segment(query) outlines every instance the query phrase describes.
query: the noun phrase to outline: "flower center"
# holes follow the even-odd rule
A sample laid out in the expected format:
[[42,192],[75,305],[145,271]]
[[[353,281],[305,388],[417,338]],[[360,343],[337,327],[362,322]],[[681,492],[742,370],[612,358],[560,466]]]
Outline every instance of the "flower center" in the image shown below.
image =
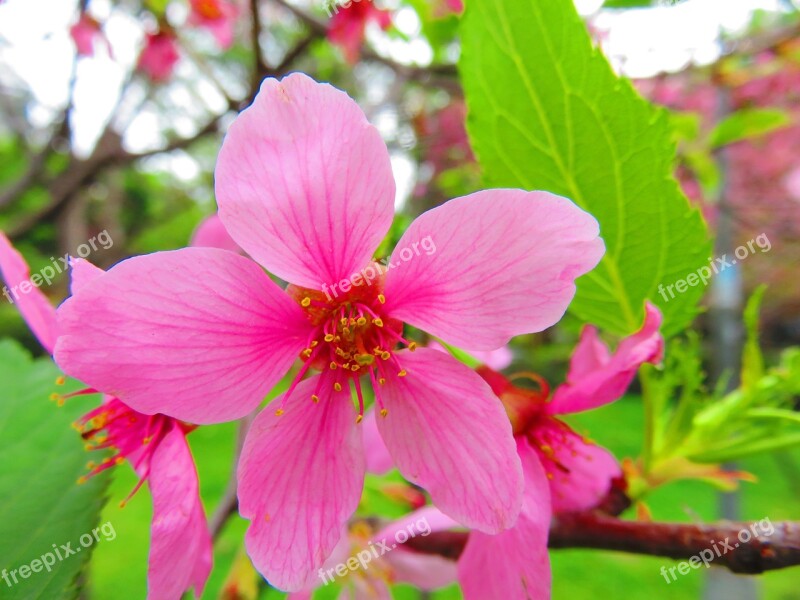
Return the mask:
[[[382,403],[379,387],[385,383],[388,375],[406,376],[406,371],[400,367],[395,354],[398,345],[403,344],[413,351],[417,343],[407,341],[402,335],[403,323],[388,316],[383,309],[385,302],[382,279],[351,288],[349,293],[332,295],[323,292],[292,285],[288,286],[287,293],[299,303],[314,327],[305,349],[300,353],[300,357],[305,363],[284,396],[277,414],[281,415],[291,393],[310,368],[333,372],[334,390],[341,393],[352,382],[358,396],[359,410],[358,423],[363,418],[364,404],[360,378],[365,375],[369,377],[382,415],[386,416],[387,412]],[[315,402],[319,402],[318,389],[310,398]]]

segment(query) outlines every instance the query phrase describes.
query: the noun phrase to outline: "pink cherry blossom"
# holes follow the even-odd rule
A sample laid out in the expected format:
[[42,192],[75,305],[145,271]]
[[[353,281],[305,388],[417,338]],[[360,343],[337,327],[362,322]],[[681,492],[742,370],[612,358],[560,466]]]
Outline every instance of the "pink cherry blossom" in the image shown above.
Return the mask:
[[228,49],[233,42],[235,25],[240,13],[238,1],[230,0],[190,0],[191,11],[189,20],[190,24],[205,28],[212,34],[222,49]]
[[[196,427],[159,414],[147,415],[136,412],[114,397],[106,395],[103,404],[80,418],[76,426],[91,449],[113,449],[115,453],[98,464],[90,463],[90,471],[83,480],[127,460],[141,478],[128,499],[147,481],[153,500],[153,515],[148,573],[148,597],[154,600],[179,598],[190,586],[200,595],[211,570],[212,545],[199,493],[197,473],[185,436]],[[38,287],[33,287],[28,293],[19,296],[15,305],[44,348],[51,354],[58,336],[56,311]],[[12,246],[4,234],[0,231],[0,271],[10,288],[29,280],[29,270],[23,258]],[[77,291],[104,272],[82,259],[73,259],[71,263],[73,293]],[[96,393],[93,388],[57,398],[60,400],[87,393]]]
[[203,220],[197,227],[192,235],[191,246],[195,247],[216,248],[238,253],[242,253],[241,249],[231,237],[217,214],[214,214]]
[[110,46],[102,31],[98,22],[88,14],[82,13],[78,21],[70,27],[70,34],[75,44],[78,56],[94,56],[95,43],[99,40],[105,42],[110,54]]
[[514,528],[496,535],[472,531],[459,562],[459,578],[466,600],[494,598],[546,600],[550,598],[550,574],[547,542],[551,513],[585,510],[594,507],[609,491],[613,480],[621,475],[621,469],[610,453],[575,432],[556,415],[592,409],[616,400],[624,394],[636,371],[643,363],[660,361],[663,349],[663,340],[658,331],[662,316],[656,307],[648,303],[645,310],[645,322],[640,330],[622,341],[613,356],[598,338],[594,327],[586,326],[573,355],[567,383],[557,389],[551,401],[547,401],[549,390],[545,380],[537,379],[539,391],[518,388],[503,376],[483,366],[478,370],[503,402],[512,421],[525,476],[525,492],[521,514]]
[[[575,292],[574,280],[595,266],[604,252],[596,221],[568,200],[542,192],[488,190],[451,201],[420,216],[402,236],[396,252],[419,247],[427,238],[440,240],[435,252],[421,253],[378,276],[372,256],[392,223],[395,190],[388,150],[357,104],[343,92],[297,73],[280,80],[266,79],[254,103],[232,123],[219,156],[215,175],[220,217],[234,240],[253,260],[219,249],[191,248],[126,259],[61,306],[56,359],[65,371],[115,395],[135,410],[202,424],[238,419],[252,412],[300,356],[303,364],[286,393],[257,416],[247,436],[238,469],[240,514],[251,521],[245,544],[256,568],[276,587],[297,592],[334,551],[344,526],[359,504],[366,464],[359,424],[363,417],[363,385],[371,384],[380,414],[377,427],[402,475],[428,491],[440,510],[469,527],[493,534],[514,525],[521,504],[522,474],[508,418],[487,384],[473,371],[442,352],[421,348],[402,337],[405,322],[451,343],[483,350],[495,350],[517,334],[542,330],[560,320]],[[293,284],[283,291],[261,268]],[[356,417],[351,398],[351,385],[361,406]]]
[[334,13],[330,21],[328,32],[328,38],[330,42],[338,46],[342,51],[347,61],[352,64],[358,62],[360,51],[365,39],[367,26],[371,23],[376,23],[381,29],[386,30],[391,26],[391,13],[375,6],[374,0],[352,0],[350,6],[346,8],[337,4],[334,8]]
[[170,79],[180,58],[177,40],[172,33],[164,31],[146,35],[143,48],[139,57],[137,68],[154,82],[162,83]]

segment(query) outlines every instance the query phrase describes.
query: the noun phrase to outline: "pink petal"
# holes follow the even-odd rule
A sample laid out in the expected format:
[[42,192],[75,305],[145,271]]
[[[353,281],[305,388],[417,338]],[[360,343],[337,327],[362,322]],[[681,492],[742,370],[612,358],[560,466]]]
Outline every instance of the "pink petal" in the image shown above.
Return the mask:
[[422,348],[415,352],[401,351],[396,355],[399,363],[409,374],[405,377],[396,376],[396,371],[386,373],[387,383],[379,388],[388,416],[378,418],[378,427],[399,470],[408,480],[428,490],[434,503],[446,514],[466,526],[488,532],[497,532],[513,525],[521,504],[522,478],[509,421],[499,400],[484,381],[473,371],[450,356],[438,351]]
[[79,291],[59,308],[59,324],[63,333],[56,347],[56,361],[66,373],[117,397],[137,411],[149,414],[161,413],[193,423],[207,424],[240,418],[252,411],[288,369],[306,343],[311,326],[301,310],[252,260],[218,249],[188,248],[125,260]]
[[202,221],[195,230],[192,236],[191,246],[198,247],[216,248],[226,250],[237,253],[243,253],[242,250],[230,236],[221,220],[217,214],[213,214]]
[[590,327],[585,330],[573,357],[566,383],[558,388],[548,406],[548,411],[552,414],[561,414],[579,412],[599,407],[614,401],[622,396],[640,367],[644,363],[658,363],[662,358],[664,341],[659,331],[662,319],[660,311],[653,305],[648,302],[646,306],[644,324],[638,332],[624,339],[613,356],[609,357],[607,353],[598,348],[603,344],[597,339],[595,330]]
[[386,281],[386,309],[394,317],[423,329],[456,346],[478,350],[495,350],[516,335],[540,331],[556,323],[563,315],[575,292],[575,279],[593,268],[604,254],[596,220],[566,199],[547,193],[516,190],[488,190],[450,201],[423,214],[412,223],[397,245]]
[[553,512],[581,511],[595,507],[609,493],[612,479],[621,476],[621,468],[612,454],[603,448],[587,441],[562,423],[557,424],[552,421],[545,421],[536,431],[536,440],[552,449],[552,454],[546,454],[537,448],[540,460],[545,469],[550,475],[550,484]]
[[394,462],[378,430],[376,415],[374,410],[369,410],[365,414],[362,424],[361,422],[366,463],[367,472],[381,475],[390,471],[394,466]]
[[39,287],[31,284],[29,268],[21,254],[15,250],[4,233],[0,231],[0,272],[6,284],[2,291],[5,298],[16,306],[25,321],[40,343],[48,353],[52,354],[58,336],[58,332],[55,308],[50,303]]
[[270,77],[265,80],[253,104],[239,115],[229,130],[219,155],[216,171],[216,189],[220,216],[231,235],[247,253],[276,275],[299,286],[316,289],[337,283],[365,267],[391,224],[395,189],[388,152],[376,129],[370,125],[358,105],[344,93],[326,84],[319,84],[303,74],[295,73],[279,81]]
[[525,475],[525,499],[517,524],[511,529],[494,536],[472,531],[458,565],[459,580],[466,600],[502,599],[507,600],[548,600],[551,596],[551,577],[547,543],[549,533],[550,517],[549,496],[546,476],[535,454],[525,439],[519,439],[518,446]]
[[151,543],[148,572],[148,599],[153,600],[169,600],[179,598],[191,586],[197,596],[201,595],[211,569],[212,559],[212,543],[199,495],[197,473],[184,433],[176,425],[163,439],[152,456],[149,483],[153,499],[153,519],[151,527]]
[[[343,528],[357,507],[362,491],[365,468],[361,435],[355,423],[356,414],[347,389],[337,393],[333,389],[333,374],[327,372],[300,383],[284,406],[285,414],[277,416],[274,408],[283,398],[277,399],[257,417],[248,434],[239,465],[239,509],[242,516],[252,521],[245,538],[248,553],[255,567],[277,588],[289,591],[303,590],[340,541]],[[315,393],[321,398],[319,403],[312,403],[311,396]]]
[[73,296],[80,290],[84,288],[90,283],[106,272],[105,271],[89,262],[84,259],[71,257],[69,262],[70,268],[70,291]]

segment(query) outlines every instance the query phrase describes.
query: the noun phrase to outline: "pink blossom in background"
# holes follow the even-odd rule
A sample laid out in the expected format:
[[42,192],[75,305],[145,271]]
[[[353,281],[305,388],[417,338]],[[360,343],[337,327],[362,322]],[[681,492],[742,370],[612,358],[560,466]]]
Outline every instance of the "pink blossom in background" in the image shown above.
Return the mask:
[[[116,453],[97,464],[89,463],[89,472],[84,480],[126,460],[141,478],[128,499],[147,481],[153,500],[150,553],[148,563],[148,597],[154,600],[178,598],[191,587],[200,595],[211,570],[212,544],[199,494],[197,471],[185,436],[195,427],[159,414],[146,416],[131,409],[116,398],[105,396],[102,404],[79,419],[75,426],[91,449],[113,449]],[[42,346],[51,354],[58,336],[56,311],[38,287],[34,287],[26,294],[20,295],[15,304]],[[13,248],[5,235],[0,231],[0,271],[10,288],[30,279],[29,271],[22,256]],[[73,259],[71,263],[72,289],[76,291],[104,272],[83,259]],[[93,388],[58,397],[59,403],[70,397],[98,393]]]
[[226,250],[237,253],[244,253],[241,249],[231,237],[225,228],[221,220],[217,214],[213,214],[202,221],[193,232],[190,246],[196,247],[215,248]]
[[82,13],[78,21],[70,27],[70,34],[76,47],[77,55],[89,57],[94,55],[95,43],[99,40],[105,42],[110,54],[110,46],[105,38],[98,22],[86,13]]
[[525,493],[522,511],[515,527],[496,536],[472,531],[459,562],[459,578],[466,600],[479,600],[490,598],[546,600],[550,598],[550,574],[547,544],[551,513],[585,510],[596,506],[609,491],[613,480],[621,475],[621,469],[611,454],[573,431],[568,425],[559,419],[559,415],[593,409],[616,400],[622,396],[641,364],[661,361],[664,341],[658,331],[662,318],[657,308],[648,303],[642,329],[623,340],[613,356],[598,338],[595,327],[586,326],[573,354],[567,382],[558,388],[549,402],[549,389],[545,381],[537,378],[538,391],[518,388],[503,376],[485,367],[477,369],[505,405],[512,422],[525,475]]
[[[421,553],[409,549],[397,541],[396,533],[400,532],[422,536],[452,528],[455,523],[435,508],[428,506],[415,511],[387,525],[375,533],[365,521],[357,521],[346,529],[330,557],[308,583],[305,590],[290,594],[287,600],[310,600],[315,590],[322,589],[327,585],[339,584],[342,588],[339,598],[358,600],[392,599],[390,585],[408,583],[424,591],[431,591],[455,583],[457,576],[456,562],[435,554]],[[342,578],[335,573],[336,566],[346,565],[348,558],[357,558],[359,552],[369,552],[373,547],[378,554],[377,558],[372,553],[362,567],[360,562],[355,570],[349,570]]]
[[432,16],[435,18],[442,18],[454,14],[458,15],[462,13],[464,9],[464,0],[433,0]]
[[220,48],[227,49],[232,45],[236,20],[241,15],[237,0],[190,0],[191,11],[189,20],[190,24],[205,28],[214,36]]
[[[329,557],[360,500],[366,466],[360,425],[364,411],[362,385],[371,383],[379,413],[377,429],[401,474],[426,490],[443,513],[473,529],[495,534],[514,525],[521,503],[522,473],[509,422],[500,402],[480,376],[450,356],[414,345],[402,336],[405,322],[455,345],[494,351],[515,335],[542,330],[560,320],[575,292],[574,280],[594,267],[605,251],[596,220],[568,200],[542,192],[488,190],[450,201],[418,217],[401,237],[393,260],[417,247],[417,254],[379,276],[372,255],[392,225],[395,188],[387,147],[356,103],[341,91],[297,73],[280,80],[266,79],[254,102],[232,123],[219,154],[215,175],[219,216],[233,239],[253,260],[219,249],[191,248],[132,258],[116,266],[61,305],[56,359],[62,368],[96,388],[107,390],[136,410],[202,424],[234,420],[251,413],[300,356],[302,365],[286,392],[256,417],[248,433],[238,468],[240,514],[251,521],[245,542],[254,566],[280,589],[298,592]],[[261,267],[291,284],[284,292]],[[351,388],[361,408],[354,412]]]
[[365,39],[367,26],[371,23],[376,23],[381,29],[386,30],[391,26],[391,13],[375,6],[374,0],[353,0],[352,4],[347,9],[337,3],[333,8],[334,13],[330,21],[328,31],[328,40],[341,49],[347,61],[351,64],[356,63],[360,56],[360,51]]
[[155,83],[162,83],[170,79],[180,58],[180,54],[177,41],[173,34],[166,32],[159,32],[154,34],[146,34],[143,48],[140,55],[137,68]]

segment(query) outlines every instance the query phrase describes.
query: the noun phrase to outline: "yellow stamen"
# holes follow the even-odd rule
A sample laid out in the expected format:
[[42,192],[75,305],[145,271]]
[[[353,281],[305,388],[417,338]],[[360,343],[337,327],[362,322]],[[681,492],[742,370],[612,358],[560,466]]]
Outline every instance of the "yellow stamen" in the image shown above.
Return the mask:
[[388,351],[383,351],[381,354],[381,359],[385,361],[389,359],[391,355],[390,354]]
[[385,296],[383,294],[379,294],[378,296],[378,300],[381,304],[385,304],[386,300]]
[[407,371],[404,369],[398,373],[399,378],[400,377],[404,377],[407,375]]
[[302,306],[307,308],[308,307],[311,305],[311,300],[309,297],[305,297],[301,302],[301,304]]
[[367,320],[366,318],[362,316],[356,322],[357,325],[361,327],[365,326],[367,324]]
[[312,394],[311,398],[314,403],[318,403],[320,400],[320,399],[316,394]]
[[384,385],[386,383],[386,379],[382,377],[380,378],[379,379],[379,384]]
[[334,385],[335,392],[336,391],[338,392],[342,391],[342,387],[340,383],[336,382]]
[[281,416],[286,413],[285,412],[283,409],[277,409],[275,413],[277,417],[278,416]]
[[388,414],[388,410],[386,408],[382,408],[380,412],[381,416],[385,418]]
[[334,341],[334,337],[332,334],[328,334],[324,337],[324,341],[329,343]]
[[357,417],[356,422],[356,424],[360,424],[363,420],[363,415],[359,414]]
[[337,368],[337,364],[336,363],[332,361],[329,366],[331,370],[335,370]]
[[63,375],[58,377],[57,377],[55,382],[57,386],[58,385],[64,385],[66,381],[66,379]]
[[382,319],[378,318],[377,318],[373,320],[373,324],[380,328],[384,326]]
[[413,341],[408,345],[408,348],[411,352],[415,351],[417,347],[417,343]]

